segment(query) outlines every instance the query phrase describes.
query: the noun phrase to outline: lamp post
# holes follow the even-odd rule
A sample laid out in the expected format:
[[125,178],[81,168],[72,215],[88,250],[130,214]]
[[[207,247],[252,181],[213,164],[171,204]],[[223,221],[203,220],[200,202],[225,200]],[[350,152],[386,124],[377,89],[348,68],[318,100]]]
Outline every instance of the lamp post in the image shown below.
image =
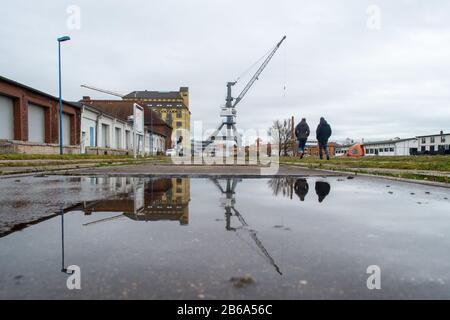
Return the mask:
[[63,148],[62,127],[62,101],[61,70],[61,42],[64,42],[70,40],[70,37],[66,36],[64,36],[57,39],[58,43],[58,63],[59,69],[58,67],[59,73],[59,137],[60,151],[60,155],[63,155]]

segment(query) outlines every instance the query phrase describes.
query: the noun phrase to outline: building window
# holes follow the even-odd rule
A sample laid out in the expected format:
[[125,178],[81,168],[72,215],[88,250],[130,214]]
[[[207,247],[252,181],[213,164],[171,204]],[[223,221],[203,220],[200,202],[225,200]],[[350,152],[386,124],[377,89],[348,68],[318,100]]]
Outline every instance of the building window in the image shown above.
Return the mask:
[[430,146],[430,152],[434,152],[435,151],[435,147],[434,146]]
[[181,111],[177,111],[176,113],[176,117],[178,118],[182,118],[182,115]]
[[384,152],[389,152],[389,148],[384,148]]
[[446,141],[446,140],[445,136],[441,136],[441,143],[445,143]]
[[390,149],[390,152],[394,152],[394,148],[392,146]]
[[178,121],[176,123],[177,128],[183,127],[182,126],[182,122]]
[[430,140],[431,143],[435,143],[435,137],[431,137]]
[[426,143],[426,139],[424,136],[421,140],[421,143],[424,144]]
[[383,148],[379,148],[379,152],[383,152],[384,149]]
[[424,146],[422,146],[421,149],[422,152],[425,152],[426,151],[426,147]]

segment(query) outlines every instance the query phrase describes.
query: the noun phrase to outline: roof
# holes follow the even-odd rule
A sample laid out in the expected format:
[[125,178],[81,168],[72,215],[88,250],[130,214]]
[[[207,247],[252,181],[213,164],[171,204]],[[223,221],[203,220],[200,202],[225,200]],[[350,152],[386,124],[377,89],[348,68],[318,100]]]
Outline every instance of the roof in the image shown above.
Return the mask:
[[123,95],[123,99],[180,99],[182,98],[180,93],[188,91],[188,87],[182,87],[181,86],[180,91],[146,91],[148,90],[140,91],[134,91],[124,96]]
[[[54,100],[59,101],[59,97],[54,96],[44,92],[28,86],[18,82],[2,76],[0,76],[0,81],[2,81],[14,86],[19,87],[39,95],[44,96],[50,99]],[[78,104],[64,100],[62,100],[64,104],[69,105],[76,108],[80,108],[82,107]]]
[[100,114],[105,115],[116,119],[120,121],[127,122],[129,121],[122,119],[124,118],[119,118],[115,115],[98,107],[88,103],[78,102],[72,102],[88,108],[94,111],[95,112],[102,113]]
[[388,140],[376,141],[360,143],[363,145],[371,145],[386,144],[390,144],[407,141],[412,140],[417,140],[416,136],[411,138],[397,139],[392,139]]
[[450,133],[438,133],[440,134],[428,135],[417,136],[417,138],[429,137],[433,137],[446,135],[450,135]]

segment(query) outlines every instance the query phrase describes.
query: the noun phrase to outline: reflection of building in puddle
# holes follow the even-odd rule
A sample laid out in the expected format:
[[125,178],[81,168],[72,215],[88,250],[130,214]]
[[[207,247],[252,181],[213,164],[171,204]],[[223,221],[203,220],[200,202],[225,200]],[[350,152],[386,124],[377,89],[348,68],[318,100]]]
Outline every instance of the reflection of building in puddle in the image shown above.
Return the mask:
[[108,221],[120,217],[125,216],[136,221],[158,221],[162,220],[175,221],[179,221],[181,225],[188,225],[189,219],[190,183],[189,179],[174,178],[156,179],[122,178],[111,177],[113,178],[98,178],[96,179],[109,179],[97,183],[104,183],[115,190],[115,195],[106,199],[97,200],[84,203],[82,207],[86,215],[90,215],[96,212],[120,212],[120,215],[114,217],[91,222],[86,225]]

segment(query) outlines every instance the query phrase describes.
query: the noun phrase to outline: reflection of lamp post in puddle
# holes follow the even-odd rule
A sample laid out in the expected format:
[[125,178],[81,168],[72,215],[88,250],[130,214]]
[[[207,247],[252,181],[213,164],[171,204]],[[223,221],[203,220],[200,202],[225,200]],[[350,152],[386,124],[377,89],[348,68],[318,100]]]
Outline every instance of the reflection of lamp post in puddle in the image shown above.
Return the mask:
[[[275,268],[276,272],[282,275],[280,269],[261,241],[259,239],[255,230],[250,229],[248,224],[238,210],[234,207],[236,202],[235,197],[235,192],[238,182],[242,181],[242,179],[236,178],[226,178],[226,186],[224,189],[217,178],[212,178],[211,180],[225,197],[222,202],[222,206],[225,210],[226,222],[226,230],[236,232],[236,236],[240,234],[236,231],[243,230],[247,231],[253,241],[261,252],[263,257]],[[237,228],[231,227],[231,216],[235,215],[240,222],[242,226]]]
[[62,256],[61,265],[61,272],[71,275],[75,272],[71,270],[68,270],[65,266],[65,242],[64,235],[65,237],[64,230],[64,210],[61,210],[61,247],[62,253],[61,258]]

